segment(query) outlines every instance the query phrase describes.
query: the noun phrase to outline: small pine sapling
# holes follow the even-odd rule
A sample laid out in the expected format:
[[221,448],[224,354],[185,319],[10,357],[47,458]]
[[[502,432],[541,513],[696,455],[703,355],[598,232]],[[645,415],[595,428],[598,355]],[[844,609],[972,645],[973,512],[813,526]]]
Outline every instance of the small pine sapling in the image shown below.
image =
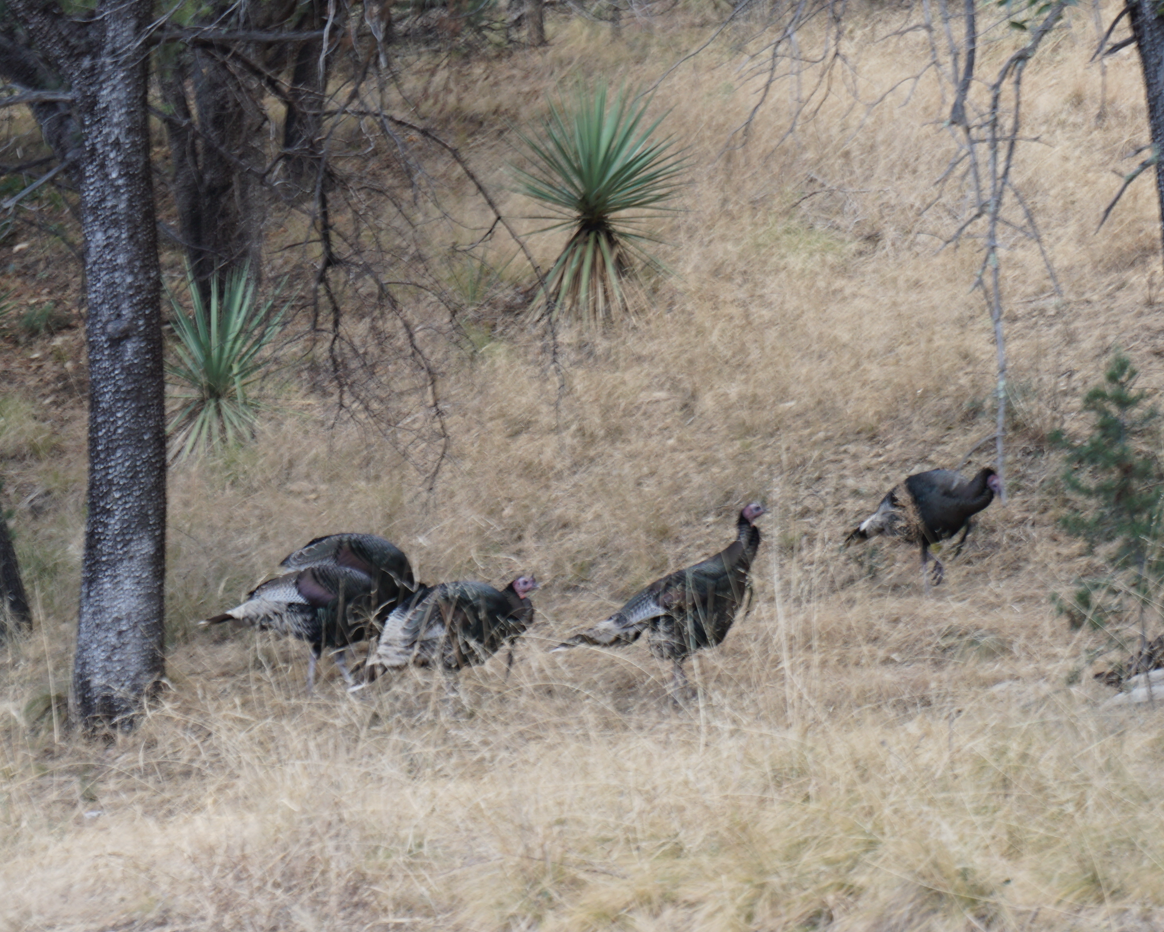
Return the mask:
[[1164,555],[1161,551],[1161,513],[1164,496],[1161,462],[1157,455],[1159,411],[1146,403],[1147,393],[1134,389],[1138,373],[1126,356],[1117,353],[1112,359],[1103,384],[1092,388],[1083,399],[1083,409],[1092,415],[1092,432],[1082,443],[1075,443],[1057,430],[1051,441],[1066,451],[1066,464],[1061,481],[1077,509],[1061,517],[1059,522],[1070,534],[1084,540],[1101,569],[1096,574],[1077,579],[1074,593],[1067,600],[1055,593],[1052,597],[1059,613],[1066,616],[1074,630],[1088,625],[1111,634],[1117,646],[1125,646],[1124,632],[1138,628],[1140,653],[1147,649],[1147,613],[1156,603],[1164,577]]

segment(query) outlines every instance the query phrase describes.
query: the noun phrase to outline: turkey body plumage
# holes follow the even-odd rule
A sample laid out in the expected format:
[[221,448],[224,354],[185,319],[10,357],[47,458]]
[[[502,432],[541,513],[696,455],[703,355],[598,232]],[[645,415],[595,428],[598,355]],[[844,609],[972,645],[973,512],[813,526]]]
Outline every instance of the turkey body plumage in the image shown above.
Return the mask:
[[410,565],[402,551],[383,538],[364,534],[337,534],[315,539],[286,557],[280,565],[294,571],[267,581],[249,593],[246,600],[235,608],[200,623],[207,626],[233,620],[305,641],[310,649],[307,690],[312,692],[316,664],[324,649],[334,649],[337,665],[349,686],[353,681],[344,661],[344,649],[366,639],[379,629],[380,624],[416,587]]
[[[847,536],[845,543],[881,536],[894,537],[920,546],[922,570],[926,574],[930,546],[961,533],[961,538],[956,545],[955,554],[960,553],[973,524],[973,517],[989,505],[997,492],[1001,492],[1001,484],[995,471],[987,467],[968,480],[953,470],[937,469],[909,476],[885,495],[876,511]],[[944,572],[941,562],[935,558],[933,572],[934,584],[941,583]]]
[[390,614],[384,622],[377,649],[367,660],[367,679],[372,680],[381,670],[411,665],[440,667],[448,672],[483,663],[504,645],[512,646],[534,621],[534,608],[527,594],[539,587],[533,577],[521,576],[500,591],[484,583],[473,581],[456,581],[421,587]]
[[619,611],[590,628],[571,637],[552,650],[562,650],[585,644],[607,646],[631,644],[646,632],[650,652],[660,659],[673,661],[675,692],[684,686],[686,678],[681,664],[696,650],[721,644],[732,626],[748,591],[750,568],[761,541],[761,532],[753,522],[765,512],[761,505],[752,502],[741,511],[737,521],[737,537],[727,548],[694,565],[671,573],[653,582],[630,598]]
[[377,612],[381,621],[417,588],[411,566],[405,554],[391,542],[379,536],[367,534],[340,533],[314,539],[282,560],[279,565],[289,570],[323,566],[335,566],[351,569],[370,577],[375,588]]

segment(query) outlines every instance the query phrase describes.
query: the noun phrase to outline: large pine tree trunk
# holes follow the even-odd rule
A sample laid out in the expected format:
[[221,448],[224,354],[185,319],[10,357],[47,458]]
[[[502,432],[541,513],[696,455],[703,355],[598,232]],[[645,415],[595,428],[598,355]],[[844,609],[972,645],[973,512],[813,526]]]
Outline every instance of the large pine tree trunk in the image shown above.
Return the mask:
[[90,380],[88,513],[82,575],[81,604],[72,696],[74,718],[85,723],[130,723],[144,695],[162,676],[166,501],[166,462],[159,273],[150,160],[147,101],[148,55],[142,42],[152,3],[111,0],[93,26],[92,50],[74,83],[85,136],[86,155],[81,188],[82,222],[86,244],[87,296],[87,346]]
[[528,28],[529,44],[534,47],[540,47],[546,45],[546,37],[544,21],[544,0],[526,0],[526,14],[529,19]]
[[[0,12],[0,77],[27,91],[67,91],[58,75],[32,50],[20,44],[13,32],[11,20]],[[69,102],[47,100],[32,103],[30,109],[39,125],[43,136],[61,165],[67,167],[71,173],[80,155],[77,129]]]
[[188,265],[204,299],[209,301],[211,284],[225,280],[235,269],[248,268],[256,274],[260,264],[262,205],[257,177],[262,174],[261,116],[255,103],[253,88],[213,49],[193,49],[171,63],[161,86],[169,111],[166,123],[174,169],[173,188]]
[[318,31],[329,25],[332,32],[332,47],[325,49],[323,39],[313,39],[304,42],[292,50],[292,76],[287,92],[287,105],[284,126],[284,147],[290,181],[308,194],[322,181],[320,174],[324,167],[323,138],[323,112],[328,79],[333,59],[335,37],[343,34],[345,20],[341,15],[328,22],[329,5],[323,0],[313,0],[304,6],[302,14],[293,27],[297,31]]
[[147,101],[149,0],[101,0],[91,18],[74,21],[43,0],[7,0],[74,89],[74,110],[83,134],[80,196],[86,250],[87,346],[90,377],[88,512],[82,572],[80,613],[71,700],[73,719],[89,729],[102,725],[130,728],[143,700],[163,674],[163,609],[166,503],[166,476],[160,287],[150,160]]
[[1142,66],[1147,102],[1151,139],[1157,153],[1161,154],[1156,163],[1156,180],[1162,228],[1164,232],[1164,19],[1160,14],[1157,0],[1128,0],[1127,5],[1133,35]]

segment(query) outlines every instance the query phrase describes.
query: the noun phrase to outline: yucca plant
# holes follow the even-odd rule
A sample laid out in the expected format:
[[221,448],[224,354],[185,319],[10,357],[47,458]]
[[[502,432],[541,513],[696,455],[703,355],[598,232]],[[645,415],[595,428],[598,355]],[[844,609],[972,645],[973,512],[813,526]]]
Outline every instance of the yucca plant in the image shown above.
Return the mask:
[[178,340],[174,346],[175,360],[167,362],[167,371],[177,388],[173,394],[183,402],[168,426],[174,458],[184,458],[197,450],[232,444],[253,436],[259,405],[251,394],[253,386],[271,363],[261,355],[281,329],[286,308],[271,314],[274,296],[261,305],[255,302],[255,285],[245,268],[235,270],[224,283],[212,282],[207,302],[188,273],[188,282],[193,308],[188,314],[171,293],[169,297],[174,310],[172,324]]
[[550,209],[552,214],[536,218],[554,221],[538,232],[570,228],[571,236],[549,273],[534,310],[539,314],[577,316],[594,325],[631,309],[624,285],[632,279],[636,257],[655,270],[663,267],[644,247],[658,240],[647,233],[647,224],[672,207],[666,206],[682,186],[686,162],[669,138],[654,141],[651,137],[663,118],[644,124],[648,101],[636,102],[623,89],[608,108],[606,88],[601,85],[592,92],[578,91],[572,111],[553,104],[537,138],[522,136],[534,164],[529,170],[517,169],[521,191]]

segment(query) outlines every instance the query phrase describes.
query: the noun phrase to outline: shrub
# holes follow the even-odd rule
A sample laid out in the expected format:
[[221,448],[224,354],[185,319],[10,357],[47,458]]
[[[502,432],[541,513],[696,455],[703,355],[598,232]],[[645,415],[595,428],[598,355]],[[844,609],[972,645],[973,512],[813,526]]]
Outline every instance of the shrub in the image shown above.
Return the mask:
[[1076,589],[1068,601],[1053,595],[1057,610],[1067,616],[1074,629],[1087,624],[1118,636],[1121,627],[1135,622],[1140,626],[1141,644],[1146,643],[1146,611],[1154,605],[1164,579],[1164,557],[1160,546],[1164,472],[1157,454],[1159,412],[1152,406],[1145,406],[1146,393],[1135,390],[1137,372],[1127,357],[1118,353],[1111,361],[1103,384],[1089,390],[1082,405],[1092,416],[1092,433],[1081,443],[1072,442],[1057,430],[1051,440],[1067,452],[1067,464],[1062,476],[1063,485],[1078,508],[1060,519],[1062,526],[1073,535],[1084,540],[1102,568],[1097,574],[1076,580]]
[[177,339],[174,349],[176,360],[167,363],[167,371],[176,386],[174,395],[183,402],[168,426],[175,458],[183,458],[198,449],[233,444],[252,436],[259,407],[251,390],[271,364],[262,354],[281,330],[285,309],[272,314],[273,296],[260,306],[255,300],[255,286],[244,268],[232,273],[223,286],[214,280],[207,303],[188,274],[193,310],[188,314],[171,294],[174,313],[172,322]]
[[572,113],[552,105],[539,138],[522,137],[535,163],[531,171],[518,170],[521,191],[550,209],[550,215],[537,218],[554,221],[541,231],[571,229],[570,239],[550,271],[534,312],[554,317],[560,313],[579,316],[594,325],[630,308],[623,284],[633,273],[632,258],[636,255],[652,268],[662,268],[643,246],[657,240],[646,231],[646,225],[664,211],[683,183],[684,159],[672,149],[672,140],[652,141],[651,136],[663,118],[642,127],[648,102],[636,103],[623,90],[608,109],[606,88],[601,86],[590,95],[579,91]]

